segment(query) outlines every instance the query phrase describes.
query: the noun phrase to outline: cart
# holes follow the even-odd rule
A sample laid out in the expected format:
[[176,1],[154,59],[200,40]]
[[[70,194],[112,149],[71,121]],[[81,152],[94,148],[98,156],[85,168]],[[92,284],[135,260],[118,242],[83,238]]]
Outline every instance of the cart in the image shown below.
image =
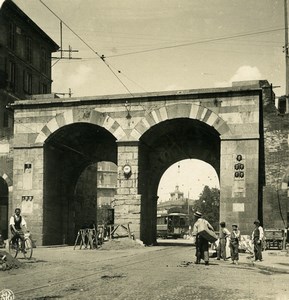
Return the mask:
[[284,232],[282,229],[265,229],[264,231],[266,243],[266,249],[277,249],[282,250],[283,246]]

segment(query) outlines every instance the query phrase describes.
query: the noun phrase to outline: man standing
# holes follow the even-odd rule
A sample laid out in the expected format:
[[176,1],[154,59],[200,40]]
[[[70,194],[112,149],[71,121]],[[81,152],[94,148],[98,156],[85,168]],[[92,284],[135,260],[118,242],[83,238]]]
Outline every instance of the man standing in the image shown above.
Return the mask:
[[20,208],[16,208],[15,211],[15,213],[12,217],[11,215],[9,226],[10,224],[10,229],[13,236],[11,240],[14,246],[16,243],[18,238],[20,238],[22,243],[22,251],[24,248],[24,233],[22,229],[23,226],[26,227],[26,223],[25,219],[21,216],[21,212]]
[[227,259],[226,250],[227,238],[230,234],[229,230],[226,227],[226,223],[224,222],[220,222],[220,228],[219,239],[219,243],[217,251],[217,260],[220,260],[221,256],[225,262]]
[[200,263],[201,259],[203,259],[205,263],[205,265],[209,265],[209,245],[208,240],[199,234],[202,229],[207,227],[212,230],[214,230],[210,223],[206,220],[203,218],[201,213],[197,211],[194,214],[196,221],[193,227],[193,230],[192,235],[197,238],[196,239],[196,259],[195,263],[198,264]]
[[264,234],[263,228],[260,225],[260,221],[258,220],[256,220],[254,221],[255,229],[253,230],[252,237],[254,248],[255,261],[258,262],[262,261],[262,241]]
[[237,224],[233,224],[232,227],[232,231],[230,235],[230,246],[231,254],[232,264],[238,264],[239,256],[239,246],[240,236],[240,231]]

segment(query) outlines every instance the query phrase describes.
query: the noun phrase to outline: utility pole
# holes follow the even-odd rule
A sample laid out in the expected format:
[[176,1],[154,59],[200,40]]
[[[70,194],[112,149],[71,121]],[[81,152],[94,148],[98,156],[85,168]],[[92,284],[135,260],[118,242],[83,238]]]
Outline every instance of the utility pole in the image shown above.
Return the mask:
[[[285,43],[284,47],[285,59],[286,81],[286,89],[285,93],[286,101],[286,113],[289,113],[289,97],[288,92],[289,94],[289,67],[288,48],[288,24],[287,5],[287,0],[284,0],[284,18],[285,24]],[[285,228],[284,231],[283,242],[282,246],[282,250],[285,251],[286,247],[287,235],[287,228]]]
[[[58,57],[51,57],[51,58],[60,60],[61,59],[70,59],[68,60],[76,59],[80,59],[82,58],[78,58],[72,57],[72,53],[74,52],[78,52],[78,50],[73,50],[71,46],[69,44],[68,50],[64,50],[63,47],[63,23],[60,19],[60,49],[57,51],[60,52],[60,56]],[[68,53],[68,57],[66,57],[65,58],[64,53]]]
[[188,211],[187,212],[189,217],[190,213],[189,201],[190,193],[188,189],[188,195],[187,208]]
[[285,89],[286,105],[286,113],[289,113],[289,66],[288,47],[288,24],[287,5],[287,0],[284,0],[284,15],[285,33],[285,43],[284,47],[285,59],[285,68],[286,76],[285,80],[286,80],[285,84],[286,90]]

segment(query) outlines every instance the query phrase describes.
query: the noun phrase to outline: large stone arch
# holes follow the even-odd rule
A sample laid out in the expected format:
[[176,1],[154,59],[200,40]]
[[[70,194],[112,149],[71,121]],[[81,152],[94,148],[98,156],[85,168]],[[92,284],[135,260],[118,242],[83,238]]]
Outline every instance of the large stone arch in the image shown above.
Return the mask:
[[[42,243],[45,245],[59,243],[67,243],[72,244],[75,240],[77,231],[87,223],[91,224],[96,223],[97,205],[95,189],[97,188],[96,175],[98,162],[105,161],[116,163],[117,159],[117,146],[115,136],[105,128],[90,122],[73,122],[60,128],[52,133],[43,143],[43,173],[42,177],[43,183],[43,196],[42,200],[43,210],[43,218]],[[93,197],[86,193],[86,197],[79,197],[80,193],[76,193],[76,187],[82,174],[92,165],[96,165],[89,172],[90,178],[86,183],[81,185],[81,190],[89,189],[93,186],[94,193]]]
[[199,159],[210,164],[215,170],[218,175],[220,175],[220,154],[221,144],[220,133],[213,127],[207,123],[195,118],[188,118],[189,114],[185,115],[176,113],[174,118],[167,118],[150,127],[139,139],[139,150],[138,189],[141,196],[140,227],[140,238],[147,244],[154,244],[157,238],[156,233],[157,202],[158,196],[157,191],[160,180],[166,169],[178,161],[185,159]]
[[161,122],[172,119],[181,118],[189,118],[198,120],[205,123],[210,126],[214,127],[218,131],[220,135],[227,133],[230,129],[226,122],[217,114],[211,110],[201,105],[194,104],[188,103],[180,103],[178,104],[166,105],[154,110],[148,114],[138,122],[132,131],[131,136],[138,139],[151,127]]
[[6,183],[8,187],[8,191],[11,192],[13,191],[13,180],[5,173],[3,173],[0,177],[3,178],[3,179]]
[[80,109],[74,110],[72,109],[57,115],[46,124],[43,127],[35,140],[35,144],[42,144],[50,135],[61,127],[78,122],[86,122],[98,125],[106,129],[115,136],[116,140],[137,140],[151,127],[159,123],[170,119],[181,118],[189,118],[201,121],[214,128],[222,135],[230,130],[226,122],[217,114],[211,110],[201,105],[186,103],[180,103],[176,104],[166,105],[150,112],[137,123],[132,130],[124,130],[122,126],[112,117],[106,113],[101,112],[96,109],[90,110],[86,109],[78,110]]
[[123,129],[117,121],[106,113],[101,112],[96,110],[97,109],[91,110],[79,110],[81,109],[73,110],[72,109],[57,115],[53,118],[45,125],[43,127],[37,137],[35,141],[36,144],[43,143],[50,135],[63,126],[68,125],[75,123],[81,122],[85,122],[93,124],[98,125],[106,129],[112,134],[114,135],[117,140],[122,139],[126,134]]
[[[94,125],[100,131],[112,135],[106,140],[114,142],[114,155],[113,159],[117,166],[117,192],[115,214],[117,223],[132,222],[132,232],[140,232],[140,202],[146,189],[145,185],[140,189],[142,182],[137,179],[143,168],[142,174],[150,179],[150,191],[145,198],[150,199],[157,194],[157,181],[169,163],[183,158],[180,150],[174,152],[174,147],[178,147],[190,154],[194,154],[195,145],[204,145],[213,150],[200,152],[208,160],[213,157],[210,161],[219,169],[221,192],[221,217],[229,223],[241,221],[244,234],[250,232],[251,224],[249,220],[257,217],[262,218],[264,173],[269,168],[263,164],[272,160],[263,149],[271,143],[264,143],[264,123],[269,119],[263,120],[263,105],[272,101],[269,89],[262,91],[263,83],[248,82],[243,86],[239,83],[229,88],[162,92],[127,95],[108,95],[78,98],[60,99],[36,99],[24,101],[17,101],[11,106],[15,112],[15,135],[13,141],[13,159],[14,187],[12,204],[17,204],[22,195],[27,195],[22,183],[23,163],[32,160],[33,168],[32,189],[29,189],[36,207],[40,207],[39,212],[31,214],[31,219],[36,228],[43,228],[42,202],[46,191],[43,184],[45,171],[50,167],[52,178],[54,173],[53,167],[61,170],[62,155],[65,159],[65,167],[74,167],[73,163],[69,165],[68,158],[72,157],[79,167],[87,161],[78,159],[71,150],[69,156],[65,153],[66,145],[53,149],[56,144],[66,136],[65,127],[72,126],[76,135],[86,131],[79,132],[78,125],[90,132]],[[235,175],[234,168],[238,154],[243,156],[246,164],[246,175],[241,183]],[[82,139],[74,139],[75,135],[67,134],[70,148],[76,144],[80,146]],[[204,132],[211,132],[217,147],[213,148],[210,137],[197,142]],[[131,177],[127,178],[122,170],[127,163],[131,166]],[[146,166],[158,159],[158,165],[150,168],[150,173],[146,172]],[[47,163],[50,157],[55,157],[55,151],[59,152],[54,164]],[[50,140],[57,131],[61,131],[57,138]],[[46,153],[50,142],[51,156]],[[87,151],[92,152],[87,142]],[[153,152],[158,145],[158,154]],[[64,186],[60,184],[62,196]],[[155,173],[153,180],[148,176]],[[43,234],[39,231],[39,241]],[[168,138],[167,142],[163,143],[164,138]],[[171,152],[179,155],[170,156]],[[37,128],[36,132],[30,128]],[[288,185],[285,180],[283,186]],[[105,147],[104,152],[109,153]],[[190,133],[196,133],[195,137]],[[266,88],[270,85],[264,84]]]

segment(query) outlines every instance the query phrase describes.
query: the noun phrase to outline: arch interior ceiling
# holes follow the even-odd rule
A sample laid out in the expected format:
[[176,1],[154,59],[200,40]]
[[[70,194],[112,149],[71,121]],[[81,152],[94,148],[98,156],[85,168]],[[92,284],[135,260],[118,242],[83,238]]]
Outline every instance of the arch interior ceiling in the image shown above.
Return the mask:
[[143,172],[148,173],[155,178],[156,186],[162,175],[169,166],[178,161],[185,159],[200,159],[212,165],[219,175],[220,153],[220,140],[219,133],[212,127],[197,120],[186,119],[182,119],[168,120],[151,128],[140,139],[141,145],[140,154],[141,152],[140,169]]

